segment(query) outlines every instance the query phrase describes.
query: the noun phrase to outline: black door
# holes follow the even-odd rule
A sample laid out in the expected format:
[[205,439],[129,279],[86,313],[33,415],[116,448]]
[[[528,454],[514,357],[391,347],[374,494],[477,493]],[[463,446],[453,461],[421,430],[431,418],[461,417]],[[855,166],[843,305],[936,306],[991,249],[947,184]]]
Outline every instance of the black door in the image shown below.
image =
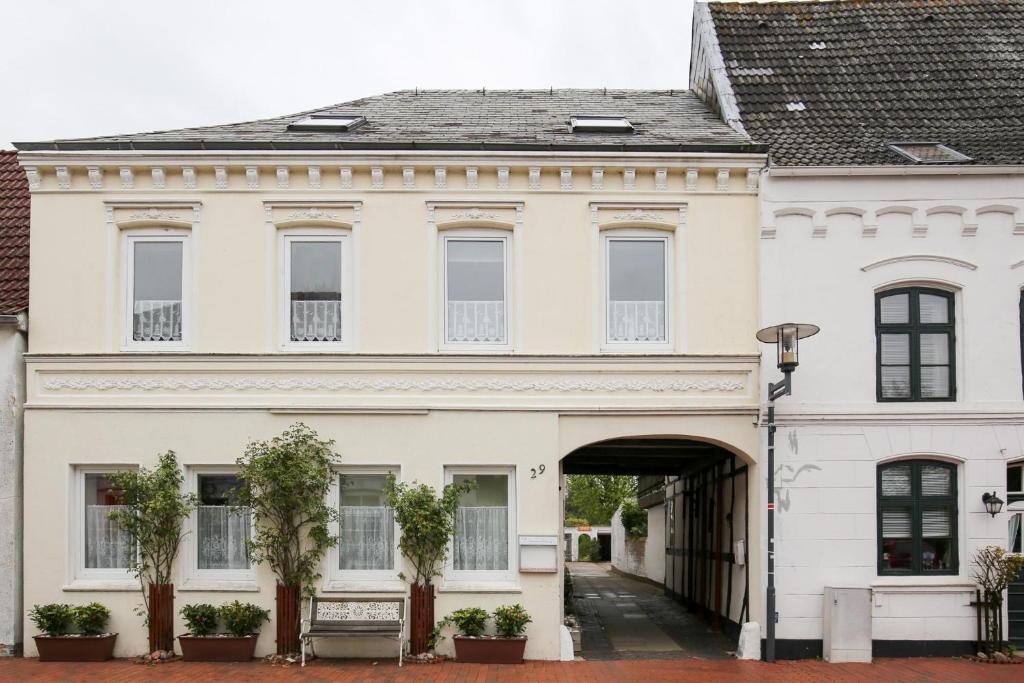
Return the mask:
[[[1024,573],[1023,571],[1009,587],[1008,592],[1008,612],[1007,637],[1009,641],[1019,649],[1024,647]],[[1009,528],[1009,551],[1017,553],[1022,552],[1021,542],[1022,538],[1021,524],[1022,520],[1022,513],[1010,513]]]
[[598,539],[600,550],[600,562],[611,562],[611,534],[599,534]]

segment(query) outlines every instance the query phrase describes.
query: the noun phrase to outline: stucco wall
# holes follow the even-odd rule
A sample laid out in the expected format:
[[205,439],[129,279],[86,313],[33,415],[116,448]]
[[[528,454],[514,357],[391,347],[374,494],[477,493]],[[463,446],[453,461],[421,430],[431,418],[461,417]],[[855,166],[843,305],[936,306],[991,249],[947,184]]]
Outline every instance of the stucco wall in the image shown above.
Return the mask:
[[657,583],[663,583],[665,578],[665,505],[657,505],[647,510],[648,516],[648,533],[646,537],[633,538],[627,537],[621,521],[621,507],[612,518],[612,566],[627,574],[646,578]]

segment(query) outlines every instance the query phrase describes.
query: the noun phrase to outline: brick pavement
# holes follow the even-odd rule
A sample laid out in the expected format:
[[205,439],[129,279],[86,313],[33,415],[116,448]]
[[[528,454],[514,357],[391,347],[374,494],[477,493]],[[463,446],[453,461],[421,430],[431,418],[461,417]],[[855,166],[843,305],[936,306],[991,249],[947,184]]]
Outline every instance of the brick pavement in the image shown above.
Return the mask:
[[270,683],[302,682],[379,683],[585,683],[641,681],[645,683],[731,682],[784,683],[965,683],[969,682],[1000,683],[1024,680],[1024,665],[987,665],[953,659],[930,658],[926,659],[884,659],[872,664],[830,664],[818,661],[782,662],[775,664],[729,660],[646,660],[594,661],[567,663],[529,662],[523,665],[476,665],[451,662],[431,665],[408,665],[399,671],[393,661],[317,660],[304,669],[275,667],[261,662],[242,664],[211,664],[175,662],[149,667],[118,659],[104,663],[41,663],[34,659],[0,659],[0,680],[4,683],[68,682],[97,683],[199,683],[207,681]]

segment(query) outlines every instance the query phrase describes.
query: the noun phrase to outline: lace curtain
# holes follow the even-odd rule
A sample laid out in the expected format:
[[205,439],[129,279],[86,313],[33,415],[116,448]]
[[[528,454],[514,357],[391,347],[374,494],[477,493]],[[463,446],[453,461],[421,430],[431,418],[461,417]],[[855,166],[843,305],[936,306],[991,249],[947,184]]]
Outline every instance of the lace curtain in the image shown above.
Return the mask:
[[85,568],[128,568],[135,554],[135,546],[127,532],[123,530],[116,521],[109,519],[109,513],[125,508],[119,505],[86,505],[85,550]]
[[251,515],[248,508],[233,508],[224,505],[200,506],[197,511],[198,569],[247,569],[249,565],[248,550],[245,544],[250,535]]
[[509,568],[508,547],[508,506],[482,506],[480,507],[460,507],[457,512],[453,562],[455,570],[505,570]]
[[377,506],[340,506],[340,557],[339,566],[340,570],[389,570],[394,568],[394,511],[391,507]]

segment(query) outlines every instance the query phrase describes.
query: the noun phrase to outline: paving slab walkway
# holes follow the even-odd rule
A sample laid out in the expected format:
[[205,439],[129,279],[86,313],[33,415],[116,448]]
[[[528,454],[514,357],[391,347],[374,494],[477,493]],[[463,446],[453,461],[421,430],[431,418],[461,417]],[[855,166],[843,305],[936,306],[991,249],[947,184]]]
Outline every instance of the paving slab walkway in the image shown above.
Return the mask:
[[119,659],[102,663],[41,663],[34,659],[0,658],[0,681],[22,683],[182,683],[231,682],[276,683],[280,682],[337,683],[593,683],[610,681],[614,683],[703,683],[708,681],[727,683],[1018,683],[1024,679],[1024,665],[988,665],[953,659],[884,659],[872,664],[831,664],[812,660],[771,664],[730,660],[634,660],[571,662],[531,662],[521,665],[475,665],[450,662],[430,665],[407,665],[399,670],[394,661],[316,660],[302,670],[296,666],[278,667],[259,662],[240,664],[188,663],[177,661],[150,667]]
[[666,596],[661,588],[614,573],[609,563],[569,563],[568,568],[573,578],[574,605],[582,630],[582,658],[586,660],[699,658],[704,659],[730,659],[736,644],[722,633],[714,633],[705,621],[690,613]]

